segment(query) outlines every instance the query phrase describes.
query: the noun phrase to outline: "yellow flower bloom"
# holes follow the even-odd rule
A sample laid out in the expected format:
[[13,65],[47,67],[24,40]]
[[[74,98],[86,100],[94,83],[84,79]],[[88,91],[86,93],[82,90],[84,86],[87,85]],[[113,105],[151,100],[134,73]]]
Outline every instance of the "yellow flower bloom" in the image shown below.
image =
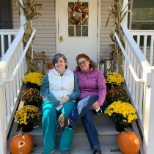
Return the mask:
[[114,102],[107,107],[104,112],[104,114],[108,115],[114,122],[120,121],[118,122],[122,124],[126,123],[130,123],[135,120],[137,119],[136,109],[128,102],[116,101]]
[[24,77],[23,82],[26,83],[28,82],[36,84],[39,86],[41,85],[43,77],[44,77],[44,75],[40,73],[36,72],[31,72],[29,73]]
[[20,124],[24,124],[27,125],[29,123],[34,122],[40,118],[40,115],[37,107],[32,105],[27,105],[25,106],[24,106],[20,109],[16,111],[15,116],[14,114],[15,122],[16,122]]
[[119,73],[115,72],[110,72],[107,77],[106,82],[106,83],[113,84],[120,86],[124,81],[124,79]]

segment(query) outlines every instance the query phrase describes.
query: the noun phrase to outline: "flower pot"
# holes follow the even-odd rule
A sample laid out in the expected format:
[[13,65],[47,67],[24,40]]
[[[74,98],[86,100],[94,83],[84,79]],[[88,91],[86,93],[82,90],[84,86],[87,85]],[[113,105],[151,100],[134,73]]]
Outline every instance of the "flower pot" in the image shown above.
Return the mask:
[[26,89],[29,88],[35,88],[39,90],[40,90],[40,86],[39,86],[36,84],[29,82],[28,82],[24,85],[26,85]]
[[42,103],[42,101],[38,102],[34,102],[24,101],[24,105],[32,105],[38,107],[38,108],[41,107]]
[[124,131],[124,127],[125,128],[131,127],[131,124],[122,124],[118,122],[115,122],[115,126],[117,131],[120,132]]
[[20,128],[22,128],[22,131],[25,132],[31,132],[33,129],[33,123],[30,123],[26,125],[24,124],[20,124],[20,126],[19,124]]
[[114,84],[106,83],[107,90],[109,90],[114,87],[120,87],[118,85]]

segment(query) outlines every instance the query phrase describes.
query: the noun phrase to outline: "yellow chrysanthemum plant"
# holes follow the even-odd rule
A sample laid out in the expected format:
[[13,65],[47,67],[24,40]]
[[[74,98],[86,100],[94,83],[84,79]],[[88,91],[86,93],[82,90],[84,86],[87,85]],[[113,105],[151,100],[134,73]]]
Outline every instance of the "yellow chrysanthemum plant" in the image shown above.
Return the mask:
[[121,86],[122,84],[123,82],[124,84],[124,79],[122,75],[116,72],[110,72],[107,76],[106,82],[107,84],[111,84],[111,86],[117,85],[115,86]]
[[136,110],[129,102],[116,101],[114,102],[107,107],[104,112],[104,114],[108,115],[112,120],[112,121],[116,123],[117,122],[121,124],[126,124],[126,125],[131,123],[133,121],[137,119],[137,115]]
[[28,105],[24,106],[20,109],[16,111],[14,118],[15,118],[15,122],[21,125],[23,124],[25,125],[36,122],[40,117],[40,115],[39,111],[37,107],[32,105]]
[[27,74],[26,74],[23,80],[24,83],[28,85],[27,89],[28,88],[37,88],[37,86],[40,87],[44,76],[42,73],[36,72],[31,72]]

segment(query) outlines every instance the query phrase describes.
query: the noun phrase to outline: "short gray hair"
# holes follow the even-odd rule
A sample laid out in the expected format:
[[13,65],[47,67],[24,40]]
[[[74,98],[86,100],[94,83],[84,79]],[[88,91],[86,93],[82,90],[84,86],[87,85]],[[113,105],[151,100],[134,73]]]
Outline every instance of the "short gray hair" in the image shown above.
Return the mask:
[[[57,53],[59,54],[55,54],[53,57],[52,62],[53,67],[55,66],[55,62],[56,64],[61,56],[63,58],[66,63],[67,61],[67,60],[65,56],[63,55],[65,54]],[[67,66],[66,67],[67,69]]]

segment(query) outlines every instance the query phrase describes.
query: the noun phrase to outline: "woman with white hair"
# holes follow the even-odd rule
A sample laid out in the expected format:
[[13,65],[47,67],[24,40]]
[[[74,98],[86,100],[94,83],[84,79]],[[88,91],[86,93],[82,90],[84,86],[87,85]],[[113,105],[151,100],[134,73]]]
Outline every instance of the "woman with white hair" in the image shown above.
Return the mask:
[[[73,109],[75,105],[75,101],[80,95],[80,93],[78,85],[78,80],[77,75],[73,73],[74,72],[70,70],[67,65],[67,61],[66,57],[62,54],[58,53],[53,58],[52,63],[53,67],[44,78],[42,82],[41,89],[41,95],[43,99],[42,111],[43,113],[42,122],[44,141],[44,147],[43,154],[50,154],[55,152],[57,147],[56,142],[56,135],[58,123],[57,118],[58,120],[58,114],[65,114],[63,115],[67,116],[70,114]],[[62,154],[70,154],[71,147],[71,143],[73,138],[74,133],[74,129],[67,127],[60,131],[60,143],[59,147]]]

